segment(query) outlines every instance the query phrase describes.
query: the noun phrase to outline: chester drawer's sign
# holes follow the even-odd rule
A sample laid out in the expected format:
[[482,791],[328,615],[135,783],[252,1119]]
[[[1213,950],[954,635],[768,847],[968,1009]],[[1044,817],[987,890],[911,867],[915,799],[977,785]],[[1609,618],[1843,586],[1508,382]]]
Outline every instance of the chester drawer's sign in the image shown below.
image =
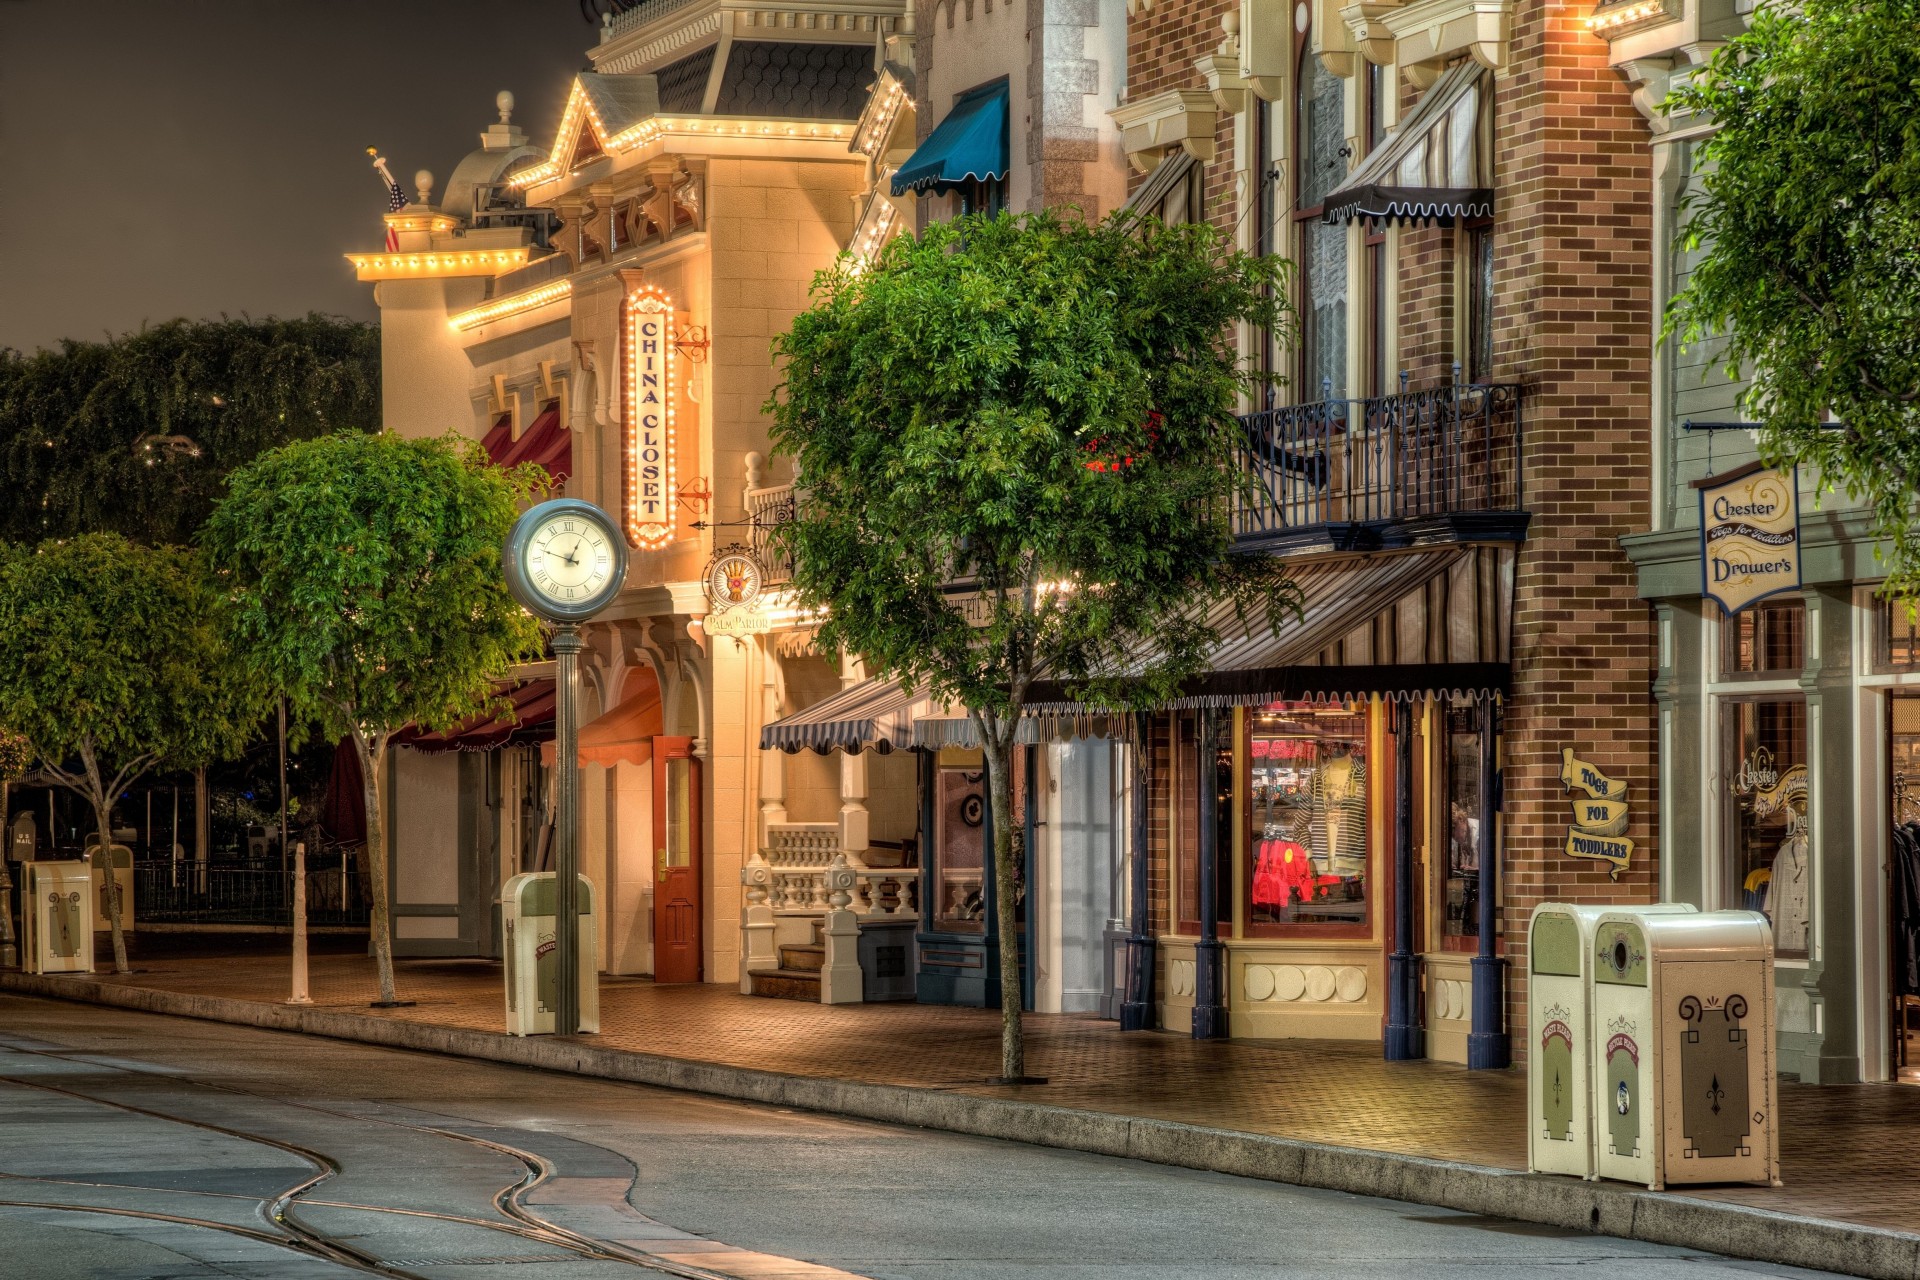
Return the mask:
[[1755,463],[1736,472],[1695,482],[1700,491],[1703,595],[1718,602],[1729,616],[1768,596],[1800,588],[1801,578],[1797,496],[1797,469],[1780,472]]
[[1624,835],[1630,820],[1626,783],[1606,776],[1593,765],[1575,757],[1572,747],[1563,748],[1561,778],[1566,792],[1574,793],[1571,801],[1573,824],[1565,843],[1565,853],[1571,857],[1604,862],[1610,865],[1610,877],[1617,880],[1630,861],[1635,843]]

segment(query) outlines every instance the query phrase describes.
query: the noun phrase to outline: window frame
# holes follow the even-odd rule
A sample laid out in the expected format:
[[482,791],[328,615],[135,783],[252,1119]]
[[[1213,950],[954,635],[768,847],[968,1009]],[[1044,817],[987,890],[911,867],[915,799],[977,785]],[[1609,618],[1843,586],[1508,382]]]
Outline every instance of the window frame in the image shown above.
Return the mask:
[[1242,870],[1239,907],[1242,923],[1241,938],[1311,940],[1373,940],[1379,898],[1392,890],[1380,881],[1379,833],[1381,807],[1377,788],[1382,785],[1376,760],[1375,704],[1372,700],[1347,704],[1347,714],[1360,721],[1360,738],[1367,767],[1366,793],[1363,802],[1367,828],[1365,837],[1363,915],[1356,923],[1255,921],[1252,901],[1254,873],[1257,867],[1252,772],[1255,716],[1273,703],[1249,708],[1238,734],[1240,763],[1235,779],[1243,840],[1232,852]]

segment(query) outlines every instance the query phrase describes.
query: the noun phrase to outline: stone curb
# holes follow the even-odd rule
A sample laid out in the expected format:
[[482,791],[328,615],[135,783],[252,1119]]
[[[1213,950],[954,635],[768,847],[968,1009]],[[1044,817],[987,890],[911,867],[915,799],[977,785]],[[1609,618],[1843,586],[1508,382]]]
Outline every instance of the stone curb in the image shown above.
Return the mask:
[[0,990],[638,1083],[764,1104],[1132,1159],[1397,1200],[1757,1260],[1885,1280],[1920,1278],[1920,1235],[1625,1187],[1173,1122],[931,1089],[818,1078],[340,1011],[151,990],[85,978],[0,972]]

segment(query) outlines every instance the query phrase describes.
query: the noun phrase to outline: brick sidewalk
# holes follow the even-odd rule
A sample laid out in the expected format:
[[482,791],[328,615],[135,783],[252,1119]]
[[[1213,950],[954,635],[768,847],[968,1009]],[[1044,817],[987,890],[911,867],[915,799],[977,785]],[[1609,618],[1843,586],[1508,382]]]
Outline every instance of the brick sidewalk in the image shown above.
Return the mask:
[[[983,1083],[998,1070],[998,1011],[915,1005],[828,1006],[750,997],[713,985],[658,987],[646,980],[607,978],[602,985],[599,1046],[767,1071],[995,1096],[1509,1169],[1524,1169],[1524,1078],[1519,1072],[1475,1072],[1436,1063],[1386,1064],[1376,1044],[1326,1041],[1202,1042],[1167,1033],[1120,1034],[1113,1023],[1082,1016],[1027,1016],[1028,1070],[1050,1083],[1016,1090]],[[1920,1233],[1920,1087],[1887,1085],[1822,1087],[1782,1084],[1784,1188],[1729,1186],[1679,1192],[1784,1213]],[[371,960],[357,955],[313,957],[311,992],[318,1006],[481,1031],[499,1031],[504,1023],[501,967],[488,961],[399,961],[396,986],[411,1008],[378,1012],[366,1007],[377,994]],[[287,993],[285,963],[275,957],[181,956],[142,957],[136,975],[112,980],[155,990],[276,1003]]]

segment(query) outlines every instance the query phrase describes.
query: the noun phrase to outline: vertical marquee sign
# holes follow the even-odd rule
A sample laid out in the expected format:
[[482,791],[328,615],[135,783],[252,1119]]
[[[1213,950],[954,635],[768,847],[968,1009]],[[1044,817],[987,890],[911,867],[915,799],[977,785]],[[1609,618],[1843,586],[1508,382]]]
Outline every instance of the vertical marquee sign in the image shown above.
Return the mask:
[[669,294],[655,286],[643,284],[629,293],[623,303],[624,449],[624,529],[629,542],[640,549],[659,549],[674,539],[677,496],[677,442],[674,331],[674,308]]
[[1726,615],[1733,615],[1765,597],[1801,587],[1796,468],[1782,473],[1756,462],[1734,472],[1694,482],[1700,492],[1703,595],[1718,602]]

